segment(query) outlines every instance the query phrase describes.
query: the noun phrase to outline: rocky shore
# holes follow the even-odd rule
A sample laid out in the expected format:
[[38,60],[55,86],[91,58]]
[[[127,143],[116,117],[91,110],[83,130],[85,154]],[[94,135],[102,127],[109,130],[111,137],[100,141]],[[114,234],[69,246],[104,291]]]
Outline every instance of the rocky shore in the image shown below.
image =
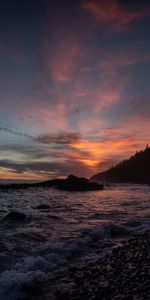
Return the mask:
[[77,267],[76,265],[72,265],[68,271],[70,279],[72,282],[71,288],[61,286],[61,281],[60,284],[60,289],[56,290],[55,299],[60,300],[122,300],[120,299],[129,300],[145,300],[150,299],[150,232],[148,232],[122,243],[118,243],[113,249],[111,253],[106,255],[103,259],[99,259],[96,263],[91,263],[87,266],[81,267]]
[[64,191],[74,192],[83,191],[83,192],[88,191],[102,190],[104,189],[104,185],[96,182],[92,182],[88,179],[83,177],[78,177],[73,175],[69,175],[67,178],[63,179],[54,179],[42,182],[34,183],[10,184],[6,184],[0,185],[0,190],[11,190],[33,188],[55,188]]

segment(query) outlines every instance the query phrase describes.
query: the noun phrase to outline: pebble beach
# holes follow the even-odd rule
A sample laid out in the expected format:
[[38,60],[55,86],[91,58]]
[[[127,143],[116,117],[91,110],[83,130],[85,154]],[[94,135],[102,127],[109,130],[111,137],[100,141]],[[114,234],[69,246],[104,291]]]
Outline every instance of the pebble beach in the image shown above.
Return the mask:
[[71,193],[54,189],[43,189],[7,190],[0,193],[1,208],[0,217],[1,246],[0,253],[0,299],[7,300],[73,300],[134,299],[150,299],[149,285],[150,263],[149,245],[150,239],[150,191],[149,186],[141,185],[118,185],[106,188],[102,191],[95,191],[83,193]]
[[55,299],[60,300],[101,300],[99,299],[108,300],[143,300],[150,299],[150,236],[150,231],[145,233],[129,240],[123,243],[119,243],[113,249],[111,253],[106,255],[104,258],[81,268],[73,266],[69,269],[69,275],[72,282],[72,289],[64,288],[62,287],[60,282],[60,289],[57,290]]

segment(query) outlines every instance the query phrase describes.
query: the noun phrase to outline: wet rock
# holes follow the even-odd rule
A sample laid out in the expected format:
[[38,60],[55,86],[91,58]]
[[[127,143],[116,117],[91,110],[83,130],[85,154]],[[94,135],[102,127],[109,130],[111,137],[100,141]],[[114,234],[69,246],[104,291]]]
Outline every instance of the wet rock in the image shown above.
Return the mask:
[[56,187],[59,189],[69,191],[82,191],[99,190],[103,190],[104,188],[104,186],[95,182],[91,182],[86,178],[80,178],[73,175],[69,175],[66,179],[62,180],[59,182],[58,182]]
[[[76,299],[81,300],[85,299],[90,300],[90,299],[97,300],[125,300],[129,299],[134,300],[141,300],[150,299],[150,291],[149,293],[150,279],[149,275],[150,273],[150,251],[149,247],[150,239],[150,231],[140,236],[130,239],[117,247],[109,254],[95,263],[86,266],[80,271],[73,266],[70,270],[70,275],[73,280],[74,277],[75,286],[74,290],[68,292],[69,300],[74,300]],[[63,294],[63,288],[62,291]]]
[[35,183],[21,184],[12,184],[0,185],[0,190],[2,190],[6,191],[12,189],[16,189],[35,188],[48,188],[52,187],[53,188],[57,188],[61,190],[68,191],[85,191],[98,190],[102,190],[104,189],[104,185],[102,184],[97,184],[99,183],[89,181],[87,178],[83,178],[83,177],[80,178],[73,175],[69,175],[67,178],[63,179],[54,179],[42,182]]
[[33,209],[40,209],[38,210],[43,209],[49,209],[50,207],[51,206],[44,204],[42,204],[37,206]]
[[70,298],[69,299],[69,294],[66,292],[62,292],[58,291],[57,290],[55,299],[58,300],[69,300]]
[[15,211],[8,213],[4,218],[3,220],[14,221],[25,221],[26,219],[26,215],[23,213]]

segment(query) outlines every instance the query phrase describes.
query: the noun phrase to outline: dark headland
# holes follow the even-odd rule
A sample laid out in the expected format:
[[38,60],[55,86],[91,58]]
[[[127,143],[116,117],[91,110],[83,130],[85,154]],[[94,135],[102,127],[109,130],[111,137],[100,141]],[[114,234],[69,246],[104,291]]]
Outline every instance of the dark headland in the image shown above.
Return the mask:
[[143,151],[138,152],[134,155],[128,159],[123,161],[103,172],[97,174],[91,177],[92,182],[93,181],[102,182],[123,183],[129,183],[146,184],[150,184],[150,147],[147,146]]
[[0,189],[2,190],[11,189],[16,189],[35,188],[56,188],[60,190],[69,191],[84,191],[99,190],[103,190],[104,186],[95,182],[91,182],[86,178],[82,177],[80,178],[73,175],[69,175],[67,178],[63,179],[55,179],[42,182],[34,183],[10,184],[0,185]]

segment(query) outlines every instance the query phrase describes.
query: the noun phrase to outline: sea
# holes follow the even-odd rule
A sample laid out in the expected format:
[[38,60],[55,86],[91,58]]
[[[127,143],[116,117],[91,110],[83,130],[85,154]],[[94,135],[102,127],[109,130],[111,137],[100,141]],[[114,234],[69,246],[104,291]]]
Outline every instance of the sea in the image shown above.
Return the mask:
[[[33,285],[37,283],[43,284],[45,280],[51,280],[55,281],[55,277],[59,270],[66,270],[71,261],[76,261],[78,264],[83,265],[95,261],[108,253],[115,247],[122,244],[127,239],[129,239],[150,229],[150,186],[146,185],[126,184],[106,185],[104,190],[100,191],[76,192],[69,192],[61,191],[51,188],[34,188],[11,190],[0,190],[0,299],[7,300],[14,300],[27,299],[23,286]],[[8,220],[7,214],[15,211],[26,214],[26,219],[21,221]],[[46,205],[41,209],[39,205]]]

